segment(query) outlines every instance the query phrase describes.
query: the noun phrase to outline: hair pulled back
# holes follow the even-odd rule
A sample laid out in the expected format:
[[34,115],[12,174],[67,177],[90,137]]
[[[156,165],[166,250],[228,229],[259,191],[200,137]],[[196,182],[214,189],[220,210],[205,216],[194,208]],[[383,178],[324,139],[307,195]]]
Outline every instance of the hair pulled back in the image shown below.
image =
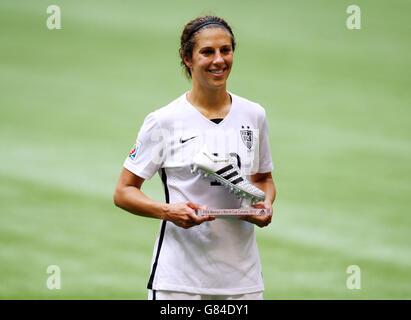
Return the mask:
[[184,57],[190,59],[192,58],[193,51],[196,41],[195,36],[197,32],[206,28],[219,27],[227,30],[231,34],[232,40],[232,49],[234,53],[235,47],[235,38],[231,28],[225,20],[221,18],[214,16],[202,16],[193,20],[186,24],[183,30],[181,37],[180,49],[179,50],[181,60],[181,64],[184,68],[186,74],[188,78],[191,78],[191,72],[190,68],[186,65],[184,61]]

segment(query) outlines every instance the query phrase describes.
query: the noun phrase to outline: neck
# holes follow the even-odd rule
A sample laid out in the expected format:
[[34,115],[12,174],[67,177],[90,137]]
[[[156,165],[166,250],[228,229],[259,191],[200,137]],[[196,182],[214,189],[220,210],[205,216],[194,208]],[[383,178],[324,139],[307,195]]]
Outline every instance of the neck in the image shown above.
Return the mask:
[[211,88],[213,89],[205,88],[200,85],[193,79],[193,88],[189,91],[188,96],[190,103],[200,109],[204,109],[210,112],[217,112],[221,111],[226,108],[230,105],[230,97],[226,90],[226,86],[225,85],[219,88]]

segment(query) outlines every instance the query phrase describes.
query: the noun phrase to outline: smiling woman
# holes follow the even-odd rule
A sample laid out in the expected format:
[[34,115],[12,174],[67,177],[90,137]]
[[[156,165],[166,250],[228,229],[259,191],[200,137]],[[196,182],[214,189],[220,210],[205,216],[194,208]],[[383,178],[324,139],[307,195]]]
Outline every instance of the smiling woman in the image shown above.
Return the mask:
[[[181,46],[180,50],[181,64],[185,67],[186,75],[192,79],[193,83],[193,89],[188,93],[187,98],[202,114],[208,118],[224,118],[228,113],[231,103],[231,98],[226,91],[226,82],[229,76],[233,62],[233,53],[235,49],[235,39],[231,29],[227,23],[222,19],[214,16],[207,16],[198,18],[188,23],[184,29],[181,38]],[[209,103],[204,103],[207,97],[213,97],[213,101],[208,101]],[[213,94],[208,94],[212,90]]]
[[[181,62],[192,81],[192,88],[168,105],[149,114],[139,132],[135,146],[125,161],[114,195],[115,204],[131,213],[163,220],[153,254],[151,273],[148,285],[150,299],[262,299],[263,285],[260,260],[253,226],[265,227],[271,223],[272,207],[276,192],[271,173],[273,169],[268,138],[268,127],[265,111],[261,106],[226,90],[226,83],[232,67],[235,41],[231,28],[223,19],[211,16],[197,18],[186,25],[182,33],[180,50]],[[225,191],[221,183],[202,180],[191,172],[191,166],[199,150],[210,150],[207,158],[216,160],[226,157],[231,162],[215,172],[237,189],[263,194],[254,207],[270,209],[271,215],[229,217],[197,216],[195,209],[239,209],[240,201],[235,195]],[[160,175],[164,186],[166,203],[161,203],[149,198],[140,190],[145,179],[150,179],[157,171]]]
[[[185,27],[182,34],[181,39],[181,45],[180,49],[181,63],[185,68],[187,76],[191,78],[191,69],[189,65],[191,60],[193,56],[193,51],[194,47],[197,42],[198,38],[196,33],[201,30],[204,31],[210,28],[219,28],[227,32],[230,38],[229,45],[226,41],[224,50],[231,54],[231,63],[232,61],[232,54],[235,49],[235,40],[234,36],[230,27],[223,19],[217,17],[209,16],[201,17],[191,21]],[[202,48],[202,50],[206,50],[205,54],[212,54],[215,48]]]

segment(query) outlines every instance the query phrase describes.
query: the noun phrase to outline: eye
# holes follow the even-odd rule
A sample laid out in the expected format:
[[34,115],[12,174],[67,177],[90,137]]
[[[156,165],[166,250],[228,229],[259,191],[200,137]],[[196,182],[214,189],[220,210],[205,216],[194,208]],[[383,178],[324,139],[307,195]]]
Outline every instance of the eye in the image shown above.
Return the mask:
[[209,49],[206,49],[202,51],[202,54],[209,55],[213,53],[213,50]]

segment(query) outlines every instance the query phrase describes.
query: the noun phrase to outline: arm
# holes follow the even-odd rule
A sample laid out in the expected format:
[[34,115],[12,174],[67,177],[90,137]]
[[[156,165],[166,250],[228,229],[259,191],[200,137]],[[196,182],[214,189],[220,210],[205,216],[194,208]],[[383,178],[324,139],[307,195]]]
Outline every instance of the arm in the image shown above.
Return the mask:
[[205,221],[214,220],[214,217],[198,217],[195,213],[194,209],[204,208],[202,206],[189,202],[170,204],[159,202],[148,197],[140,190],[143,183],[144,179],[123,168],[118,181],[114,194],[114,201],[115,205],[133,214],[148,217],[170,221],[183,228],[188,228],[200,224]]
[[250,180],[252,184],[253,184],[260,189],[265,192],[266,198],[265,203],[269,204],[271,206],[273,203],[275,199],[276,195],[276,190],[272,176],[271,172],[266,172],[268,173],[259,173],[252,175],[251,174]]
[[272,176],[271,172],[266,173],[258,173],[250,176],[250,182],[263,191],[266,195],[265,202],[259,202],[254,205],[257,208],[263,208],[270,209],[271,213],[270,215],[262,216],[239,216],[239,219],[247,221],[255,224],[260,227],[264,227],[270,224],[272,219],[273,209],[272,205],[275,199],[276,195],[276,190]]

